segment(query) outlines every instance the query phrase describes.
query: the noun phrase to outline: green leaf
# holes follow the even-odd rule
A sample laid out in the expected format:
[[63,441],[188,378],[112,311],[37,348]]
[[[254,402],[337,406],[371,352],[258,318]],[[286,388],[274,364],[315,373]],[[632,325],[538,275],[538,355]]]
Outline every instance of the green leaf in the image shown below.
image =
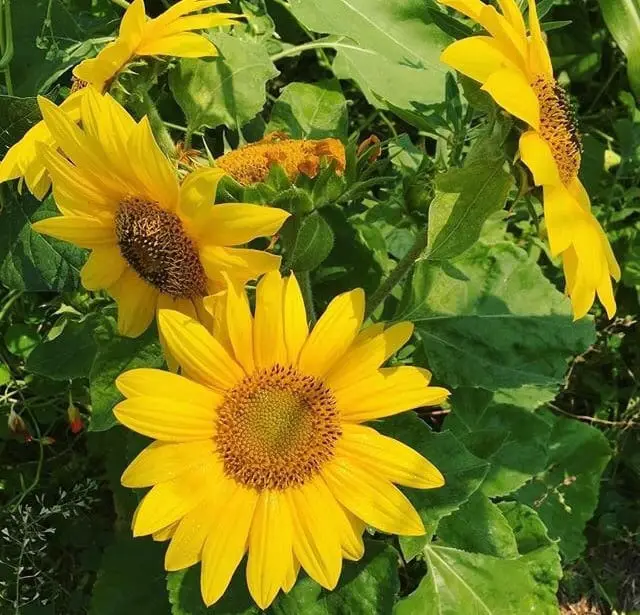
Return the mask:
[[502,558],[518,557],[518,546],[514,535],[511,526],[498,506],[490,501],[486,496],[476,491],[459,509],[441,521],[438,527],[438,537],[445,545],[466,551],[475,552]]
[[133,339],[115,336],[103,342],[99,345],[97,354],[90,371],[90,391],[92,406],[92,411],[89,431],[101,431],[109,429],[117,423],[112,411],[114,406],[123,398],[115,386],[115,380],[122,372],[132,369],[144,367],[160,368],[163,364],[162,352],[157,337],[157,332],[152,327],[139,338]]
[[468,386],[485,388],[489,390],[517,389],[529,384],[553,393],[562,381],[569,357],[583,352],[595,340],[593,323],[585,319],[574,323],[567,298],[553,287],[535,262],[531,261],[524,251],[507,242],[490,245],[479,242],[448,266],[446,271],[425,260],[416,265],[412,280],[405,292],[398,319],[413,321],[421,338],[430,367],[440,381],[451,387]]
[[313,212],[302,220],[299,224],[294,219],[290,224],[290,230],[283,229],[283,239],[287,233],[296,233],[288,249],[288,255],[284,268],[296,271],[309,271],[318,267],[328,256],[334,246],[334,236],[330,226],[318,212]]
[[223,124],[230,128],[237,129],[248,122],[260,112],[266,101],[265,83],[279,74],[269,57],[267,51],[260,43],[238,38],[219,32],[210,35],[220,52],[218,57],[211,59],[182,59],[170,74],[169,83],[174,96],[186,116],[189,128],[194,131],[206,126],[213,128]]
[[[281,593],[265,612],[270,615],[371,615],[390,615],[399,589],[397,566],[398,553],[391,547],[379,541],[365,541],[365,556],[358,562],[344,561],[342,573],[337,587],[332,591],[326,591],[302,572],[293,589],[287,594]],[[254,604],[247,591],[243,564],[236,572],[229,587],[220,601],[208,609],[204,606],[200,593],[200,568],[195,567],[168,575],[168,589],[173,615],[256,615],[262,612]]]
[[427,532],[426,536],[413,538],[401,538],[402,551],[406,559],[414,558],[436,530],[440,519],[458,509],[480,486],[488,470],[488,463],[471,454],[451,432],[434,433],[414,412],[407,412],[380,422],[375,426],[379,431],[404,443],[420,453],[437,467],[445,477],[445,485],[437,489],[425,490],[406,490],[406,494],[422,518]]
[[30,353],[34,350],[40,342],[40,336],[35,326],[23,323],[15,323],[8,327],[4,334],[4,342],[9,352],[24,359],[28,357]]
[[93,589],[89,615],[138,615],[142,613],[157,615],[168,615],[172,612],[166,595],[163,559],[164,545],[154,542],[149,538],[136,538],[121,536],[105,550],[100,569]]
[[636,96],[640,96],[640,0],[599,0],[600,7],[606,24],[616,42],[626,56],[628,62],[627,71],[631,86]]
[[558,538],[561,552],[568,561],[576,559],[584,548],[586,541],[583,534],[586,523],[592,516],[597,504],[601,476],[611,456],[611,451],[606,438],[600,431],[577,420],[547,415],[553,426],[546,469],[538,474],[533,481],[521,488],[515,495],[517,500],[530,506],[536,510],[547,527],[551,538]]
[[41,119],[41,117],[35,96],[31,98],[22,98],[11,96],[0,96],[0,160],[4,157],[9,148],[22,138],[27,131]]
[[268,132],[281,131],[296,139],[320,139],[329,137],[346,138],[347,134],[347,105],[337,80],[319,82],[314,84],[300,83],[291,83],[283,89],[271,112],[271,118],[267,128]]
[[518,553],[524,555],[532,552],[540,548],[553,544],[555,542],[548,536],[548,530],[536,512],[528,506],[517,502],[501,502],[497,505],[512,529],[516,540]]
[[28,291],[75,290],[79,285],[79,271],[85,259],[85,251],[70,244],[37,233],[32,230],[30,223],[46,218],[58,213],[51,196],[41,203],[27,193],[19,196],[5,186],[0,186],[0,208],[2,219],[0,226],[0,282],[11,288]]
[[416,0],[327,0],[320,2],[313,0],[292,0],[289,4],[296,18],[307,28],[315,32],[337,35],[346,43],[353,42],[361,49],[339,47],[332,68],[339,79],[354,79],[372,104],[384,107],[386,101],[401,109],[413,109],[418,105],[434,104],[444,100],[446,68],[439,61],[440,54],[451,39],[438,28],[422,3]]
[[426,259],[447,261],[461,254],[469,248],[479,239],[483,225],[489,216],[503,208],[513,182],[511,175],[504,170],[505,160],[502,136],[480,137],[468,154],[463,168],[449,170],[438,178],[436,195],[429,209],[428,242]]
[[461,388],[454,391],[450,401],[452,410],[445,420],[443,428],[452,430],[474,454],[490,462],[491,466],[481,489],[488,496],[501,496],[513,492],[546,467],[551,427],[546,421],[533,412],[514,405],[494,403],[492,393],[481,389]]
[[67,380],[88,377],[97,350],[97,346],[93,334],[95,323],[95,318],[88,318],[81,322],[69,322],[58,336],[52,340],[44,342],[37,346],[30,355],[26,365],[27,370],[57,380]]

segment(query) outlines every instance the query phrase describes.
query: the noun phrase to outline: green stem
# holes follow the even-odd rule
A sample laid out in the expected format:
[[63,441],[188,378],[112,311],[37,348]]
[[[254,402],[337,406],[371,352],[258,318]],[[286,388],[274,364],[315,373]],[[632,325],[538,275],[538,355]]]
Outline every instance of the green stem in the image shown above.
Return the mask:
[[13,95],[13,88],[10,70],[10,64],[14,55],[14,46],[12,26],[12,21],[10,4],[10,0],[0,0],[0,69],[3,73],[5,77],[5,86],[9,95]]
[[393,290],[411,268],[427,246],[427,231],[425,227],[420,231],[413,245],[407,253],[397,264],[386,279],[382,281],[379,286],[369,298],[365,314],[365,319],[370,317],[371,315]]
[[283,58],[299,55],[303,51],[315,49],[323,49],[327,48],[336,49],[344,48],[351,49],[360,49],[353,45],[345,43],[341,43],[338,41],[330,42],[319,40],[317,41],[313,41],[297,45],[270,56],[270,61],[275,62]]
[[142,93],[142,98],[140,108],[148,119],[157,142],[161,149],[170,157],[175,156],[175,145],[172,138],[163,121],[153,101],[150,96],[148,91]]
[[125,10],[129,8],[130,4],[127,0],[111,0],[113,3],[119,6]]
[[315,325],[317,318],[314,305],[313,304],[313,295],[310,278],[310,274],[307,270],[303,272],[298,272],[296,275],[300,287],[304,302],[310,327]]

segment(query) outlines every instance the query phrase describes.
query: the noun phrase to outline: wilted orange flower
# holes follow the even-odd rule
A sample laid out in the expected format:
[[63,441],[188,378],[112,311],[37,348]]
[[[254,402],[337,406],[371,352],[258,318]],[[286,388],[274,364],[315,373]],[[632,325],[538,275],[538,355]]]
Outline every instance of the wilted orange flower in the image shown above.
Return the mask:
[[280,163],[290,180],[295,180],[300,173],[312,178],[318,174],[322,157],[336,162],[336,171],[339,175],[344,171],[346,162],[344,145],[337,139],[331,138],[319,140],[294,140],[286,137],[282,138],[280,133],[273,133],[261,141],[247,145],[224,155],[216,160],[216,166],[221,168],[242,185],[249,185],[263,181],[267,178],[272,165]]

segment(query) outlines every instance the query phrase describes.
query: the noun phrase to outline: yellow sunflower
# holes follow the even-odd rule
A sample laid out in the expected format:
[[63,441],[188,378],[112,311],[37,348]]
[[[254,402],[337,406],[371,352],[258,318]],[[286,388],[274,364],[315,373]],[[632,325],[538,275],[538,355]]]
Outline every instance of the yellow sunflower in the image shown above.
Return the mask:
[[545,220],[552,254],[562,256],[567,292],[571,299],[575,319],[583,317],[593,304],[596,294],[611,319],[616,309],[611,278],[620,279],[620,269],[603,230],[591,212],[589,197],[578,177],[581,161],[582,144],[571,104],[567,95],[554,79],[550,57],[542,34],[534,0],[529,0],[529,32],[515,0],[498,0],[502,13],[478,0],[439,0],[442,4],[454,8],[482,26],[489,35],[474,36],[452,43],[442,54],[441,60],[463,74],[483,84],[482,88],[505,110],[528,125],[520,138],[520,156],[530,170],[537,185],[542,187]]
[[281,257],[261,251],[235,247],[260,236],[271,236],[290,214],[280,209],[248,204],[222,204],[213,206],[217,184],[223,173],[220,169],[204,168],[188,175],[180,185],[174,167],[157,146],[146,117],[137,124],[114,99],[89,88],[81,100],[81,128],[62,110],[45,98],[38,99],[42,114],[59,150],[40,144],[40,151],[52,180],[54,198],[62,216],[45,219],[34,224],[34,230],[93,250],[81,272],[82,284],[89,290],[106,289],[118,301],[118,321],[121,334],[134,337],[140,335],[152,321],[157,307],[171,307],[193,316],[200,313],[204,296],[223,288],[228,278],[242,283],[279,267]]
[[160,310],[159,326],[170,350],[182,367],[182,376],[155,369],[136,369],[120,375],[115,383],[126,398],[114,410],[120,423],[155,440],[126,468],[121,481],[126,487],[151,487],[134,514],[133,533],[171,541],[166,553],[165,568],[175,571],[201,562],[201,593],[207,606],[222,597],[236,568],[247,552],[246,579],[252,598],[264,610],[281,590],[290,591],[301,567],[324,588],[334,589],[340,576],[343,558],[358,560],[363,554],[362,534],[366,524],[388,534],[423,535],[423,523],[409,501],[393,483],[420,489],[436,488],[445,484],[441,472],[414,450],[362,423],[441,402],[449,395],[446,389],[429,386],[430,372],[410,366],[380,368],[411,337],[413,325],[404,321],[387,328],[378,323],[361,331],[365,295],[360,288],[335,297],[310,333],[300,290],[294,275],[283,279],[278,272],[270,272],[258,282],[254,317],[243,288],[231,283],[223,297],[223,323],[211,335],[203,325],[176,311]]
[[[92,86],[102,93],[126,65],[136,57],[141,56],[207,57],[217,55],[217,49],[209,39],[190,31],[235,23],[234,19],[243,16],[234,14],[209,13],[198,15],[187,14],[227,2],[227,0],[182,0],[155,19],[147,20],[143,0],[135,0],[128,8],[122,20],[119,35],[115,41],[104,47],[97,57],[83,61],[73,71],[74,76],[82,86]],[[30,192],[38,199],[43,199],[50,187],[51,182],[42,159],[38,154],[37,143],[53,144],[53,139],[45,123],[41,121],[31,128],[20,141],[9,150],[0,164],[0,182],[23,178]],[[79,120],[80,100],[83,90],[75,90],[60,106],[75,120]]]
[[217,55],[217,49],[210,40],[191,31],[233,24],[243,16],[238,14],[210,13],[195,15],[188,14],[218,5],[227,3],[229,0],[182,0],[171,7],[155,19],[146,20],[144,0],[134,0],[126,11],[121,23],[119,34],[115,41],[105,46],[95,58],[85,60],[73,69],[73,74],[77,80],[92,85],[102,92],[117,75],[134,57],[147,56],[168,56],[190,58],[208,57]]

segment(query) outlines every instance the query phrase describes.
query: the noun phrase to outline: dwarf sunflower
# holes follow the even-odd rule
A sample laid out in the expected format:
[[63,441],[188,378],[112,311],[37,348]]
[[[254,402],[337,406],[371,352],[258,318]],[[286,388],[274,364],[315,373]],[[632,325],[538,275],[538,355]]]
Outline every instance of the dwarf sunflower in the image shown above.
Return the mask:
[[156,539],[171,539],[164,564],[168,570],[178,570],[202,561],[201,588],[204,601],[211,605],[223,595],[237,566],[247,552],[246,577],[249,591],[260,608],[267,608],[281,588],[287,593],[294,584],[300,567],[326,589],[336,587],[344,558],[358,560],[363,554],[362,534],[366,524],[386,533],[421,536],[425,529],[415,509],[393,483],[421,489],[437,488],[445,483],[439,471],[413,449],[362,424],[367,421],[442,402],[448,395],[446,389],[428,386],[432,375],[425,370],[409,366],[381,368],[382,363],[407,342],[414,327],[405,321],[386,328],[378,323],[361,331],[365,296],[360,288],[336,297],[309,333],[301,291],[293,275],[283,280],[278,272],[266,273],[257,286],[254,317],[244,290],[232,283],[223,297],[224,326],[215,327],[213,337],[203,325],[176,311],[160,310],[159,326],[170,350],[182,367],[183,376],[155,369],[136,369],[120,375],[115,383],[127,399],[114,408],[118,420],[128,427],[155,440],[134,460],[121,477],[125,487],[152,487],[134,513],[133,535],[153,534]]
[[[155,19],[147,20],[143,0],[134,0],[123,16],[119,33],[115,41],[105,46],[96,57],[82,62],[72,71],[76,80],[73,88],[91,86],[101,92],[105,91],[121,70],[137,56],[165,55],[177,57],[204,57],[217,55],[217,49],[209,39],[190,31],[232,24],[239,15],[223,13],[212,13],[197,15],[188,14],[224,3],[228,0],[182,0]],[[53,139],[45,123],[41,121],[34,126],[9,150],[0,164],[0,182],[23,178],[30,192],[40,200],[47,194],[51,183],[43,161],[38,154],[37,143],[53,144]],[[75,121],[79,120],[81,88],[63,102],[61,106]]]
[[565,92],[554,79],[550,57],[541,30],[534,0],[529,0],[529,32],[515,0],[498,0],[502,13],[478,0],[438,0],[443,4],[459,11],[483,27],[490,36],[475,36],[454,42],[444,50],[441,60],[461,73],[483,84],[482,88],[504,109],[529,125],[520,138],[520,156],[530,170],[537,185],[542,187],[545,220],[552,254],[562,256],[567,292],[571,299],[575,319],[585,316],[597,295],[610,317],[614,315],[616,306],[610,277],[620,279],[620,270],[604,232],[590,210],[589,198],[578,177],[582,146],[572,106]]
[[137,124],[120,105],[108,95],[89,89],[81,100],[81,128],[59,108],[46,99],[39,99],[43,118],[61,152],[42,144],[40,150],[52,179],[54,199],[62,215],[34,223],[34,230],[93,250],[81,272],[82,284],[89,290],[106,289],[118,301],[120,333],[134,337],[142,333],[151,322],[157,307],[171,307],[195,316],[202,304],[203,297],[224,287],[226,278],[242,282],[279,267],[281,257],[261,251],[234,247],[260,236],[269,236],[277,231],[289,214],[280,209],[248,204],[222,204],[213,206],[217,184],[223,174],[219,169],[203,168],[187,176],[180,186],[174,167],[158,148],[146,117]]
[[118,36],[115,41],[105,46],[95,58],[85,60],[73,69],[74,77],[103,91],[117,75],[134,57],[147,56],[168,56],[190,58],[197,58],[217,55],[217,49],[210,40],[191,31],[233,24],[243,15],[222,13],[211,13],[196,15],[189,14],[214,6],[227,3],[229,0],[181,0],[156,18],[146,20],[144,0],[134,0],[123,16]]

